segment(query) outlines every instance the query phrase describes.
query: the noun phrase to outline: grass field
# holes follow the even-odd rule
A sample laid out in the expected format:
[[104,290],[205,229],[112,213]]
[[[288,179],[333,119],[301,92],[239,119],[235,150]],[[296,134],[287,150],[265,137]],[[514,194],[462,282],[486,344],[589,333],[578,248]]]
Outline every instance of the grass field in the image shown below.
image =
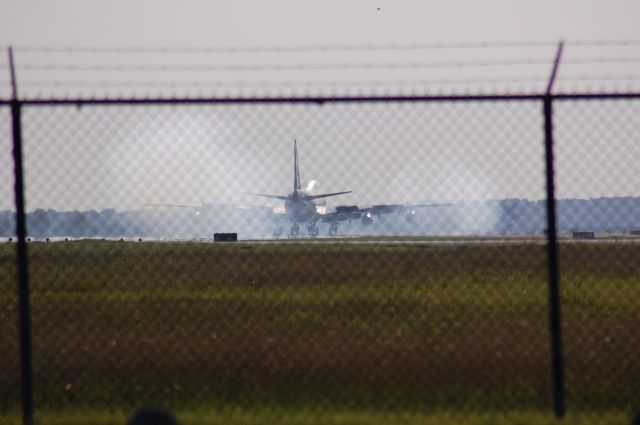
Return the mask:
[[[442,423],[446,424],[555,423],[551,414],[545,247],[535,244],[482,246],[378,245],[283,245],[98,242],[30,243],[34,360],[38,423],[124,423],[125,416],[140,404],[160,404],[177,412],[183,423]],[[568,417],[564,423],[628,423],[631,413],[640,407],[640,282],[640,246],[613,244],[563,245],[560,251]],[[14,245],[4,244],[0,249],[0,422],[17,423],[20,391],[16,317]]]

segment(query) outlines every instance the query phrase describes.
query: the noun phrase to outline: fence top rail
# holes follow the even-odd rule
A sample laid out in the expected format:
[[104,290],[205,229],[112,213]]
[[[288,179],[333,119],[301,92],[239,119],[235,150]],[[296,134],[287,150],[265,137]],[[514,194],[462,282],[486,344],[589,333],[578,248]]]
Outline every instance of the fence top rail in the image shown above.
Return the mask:
[[263,104],[296,103],[322,104],[327,103],[373,103],[396,102],[465,102],[504,101],[538,101],[549,97],[553,100],[601,100],[640,99],[640,92],[602,92],[598,93],[572,93],[542,94],[487,94],[465,95],[413,95],[391,96],[387,95],[377,96],[317,96],[267,97],[184,97],[130,98],[58,98],[24,99],[13,100],[9,99],[0,99],[0,105],[8,106],[15,102],[27,106],[63,106],[118,105],[160,105],[183,104]]

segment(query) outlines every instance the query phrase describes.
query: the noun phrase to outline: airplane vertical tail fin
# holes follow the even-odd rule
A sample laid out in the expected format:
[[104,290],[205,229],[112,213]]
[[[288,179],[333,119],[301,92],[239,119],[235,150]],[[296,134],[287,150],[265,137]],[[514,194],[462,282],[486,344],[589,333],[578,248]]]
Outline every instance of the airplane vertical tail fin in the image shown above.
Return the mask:
[[301,185],[299,169],[298,157],[297,148],[297,142],[298,141],[294,140],[294,191],[299,190],[301,190]]

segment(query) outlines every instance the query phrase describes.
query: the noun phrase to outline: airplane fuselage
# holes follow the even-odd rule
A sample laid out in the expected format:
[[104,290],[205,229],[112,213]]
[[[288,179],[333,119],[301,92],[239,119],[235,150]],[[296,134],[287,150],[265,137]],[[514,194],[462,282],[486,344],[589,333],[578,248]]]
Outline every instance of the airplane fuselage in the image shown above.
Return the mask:
[[318,219],[318,215],[316,205],[312,199],[310,199],[308,194],[301,190],[297,190],[288,195],[284,205],[286,217],[294,223],[314,222]]
[[[290,236],[297,236],[299,231],[299,224],[307,223],[309,235],[318,235],[318,222],[320,218],[315,200],[350,193],[350,191],[346,191],[320,194],[312,194],[303,189],[300,177],[298,156],[297,149],[297,144],[294,139],[293,192],[285,196],[256,193],[250,193],[253,195],[284,201],[285,216],[292,222]],[[307,187],[311,188],[312,184]]]

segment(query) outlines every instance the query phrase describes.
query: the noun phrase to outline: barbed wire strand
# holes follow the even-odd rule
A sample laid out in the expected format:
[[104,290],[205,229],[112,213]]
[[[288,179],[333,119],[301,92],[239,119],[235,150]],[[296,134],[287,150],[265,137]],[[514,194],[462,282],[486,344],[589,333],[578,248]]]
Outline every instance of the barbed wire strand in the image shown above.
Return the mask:
[[293,87],[306,86],[363,86],[386,85],[405,85],[464,84],[475,84],[516,83],[525,82],[545,82],[546,78],[542,77],[528,77],[508,79],[498,79],[454,80],[450,79],[438,80],[372,80],[368,81],[358,80],[331,80],[323,81],[319,80],[293,81],[289,80],[285,81],[64,81],[60,80],[46,81],[29,81],[21,83],[22,87],[111,87],[233,87],[284,87],[289,86]]
[[[532,82],[547,82],[547,76],[532,76],[528,77],[483,79],[444,79],[434,80],[414,79],[392,80],[314,80],[294,81],[290,80],[282,81],[178,81],[86,81],[53,80],[27,81],[20,83],[21,87],[44,88],[48,87],[79,88],[91,88],[146,87],[154,88],[205,87],[281,87],[365,86],[416,85],[453,85],[458,84],[462,85],[481,84],[510,84]],[[640,75],[569,75],[558,77],[558,81],[566,82],[589,81],[640,81]]]
[[282,64],[263,64],[229,65],[224,64],[172,65],[124,64],[84,64],[62,63],[34,63],[20,64],[17,69],[28,71],[32,70],[43,71],[102,71],[119,72],[123,71],[130,72],[184,72],[249,71],[279,71],[367,69],[450,68],[505,66],[512,66],[538,64],[550,64],[550,59],[515,59],[517,60],[461,61],[425,62],[392,62],[382,63],[376,62],[346,63]]
[[[16,46],[16,53],[72,53],[95,54],[113,53],[126,54],[196,54],[227,53],[293,53],[316,52],[365,51],[398,51],[460,49],[482,49],[536,47],[556,47],[559,41],[545,40],[540,41],[532,40],[524,41],[495,41],[473,42],[408,43],[372,44],[346,44],[271,46],[198,46],[194,47],[182,46],[153,46],[149,47],[141,46],[64,46],[30,45]],[[600,46],[640,46],[640,40],[626,39],[619,40],[568,40],[566,44],[577,47]]]
[[625,40],[582,40],[568,41],[566,44],[577,47],[592,47],[603,46],[618,46],[622,47],[627,46],[640,46],[640,40],[634,39],[627,39]]
[[195,47],[179,46],[160,46],[152,47],[134,46],[130,47],[122,46],[107,46],[103,47],[93,46],[17,46],[15,50],[21,53],[83,53],[96,54],[111,53],[136,54],[142,53],[159,54],[191,54],[214,53],[293,53],[316,52],[365,51],[401,51],[443,49],[496,48],[535,47],[549,47],[558,45],[556,41],[523,41],[519,42],[472,42],[450,43],[419,43],[397,44],[354,44],[320,45],[265,46],[199,46]]
[[[276,64],[236,64],[232,65],[220,64],[176,65],[124,64],[87,64],[65,63],[32,63],[20,64],[17,68],[22,71],[89,71],[132,72],[217,72],[292,71],[321,70],[374,69],[418,69],[441,68],[494,67],[520,66],[527,65],[549,65],[551,59],[532,59],[522,58],[521,59],[466,61],[406,62],[364,62],[322,63]],[[579,58],[563,60],[563,65],[584,64],[603,64],[640,63],[640,57],[594,57],[590,58]],[[0,69],[8,66],[0,64]]]

